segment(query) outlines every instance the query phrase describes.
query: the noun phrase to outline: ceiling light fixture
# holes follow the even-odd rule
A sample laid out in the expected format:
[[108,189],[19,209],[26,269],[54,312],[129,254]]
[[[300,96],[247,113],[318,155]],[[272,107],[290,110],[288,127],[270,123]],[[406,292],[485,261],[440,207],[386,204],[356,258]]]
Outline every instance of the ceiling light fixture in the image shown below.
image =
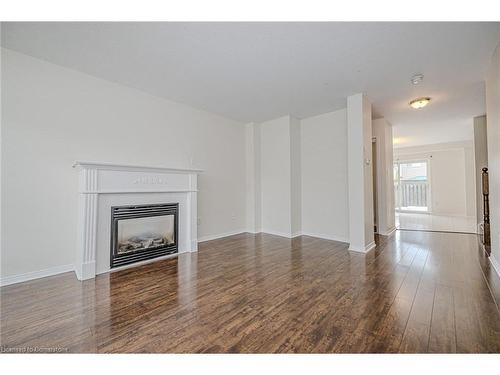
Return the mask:
[[411,79],[411,81],[413,85],[417,85],[423,81],[424,75],[419,73],[420,74],[415,74]]
[[430,102],[431,98],[429,97],[422,97],[413,100],[409,102],[409,104],[412,108],[416,109],[420,109],[424,107]]

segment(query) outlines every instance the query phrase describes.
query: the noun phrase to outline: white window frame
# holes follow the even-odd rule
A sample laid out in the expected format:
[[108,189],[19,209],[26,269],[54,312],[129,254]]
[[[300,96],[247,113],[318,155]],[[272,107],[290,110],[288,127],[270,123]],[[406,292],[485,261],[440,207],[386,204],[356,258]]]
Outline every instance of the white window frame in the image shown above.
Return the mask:
[[402,210],[395,205],[395,211],[399,213],[411,213],[428,214],[432,214],[433,209],[432,200],[432,183],[431,164],[432,156],[426,157],[411,157],[405,158],[404,156],[400,156],[394,159],[394,164],[398,164],[398,180],[401,181],[400,174],[400,169],[399,165],[409,163],[426,163],[427,167],[427,173],[428,195],[428,200],[427,211]]

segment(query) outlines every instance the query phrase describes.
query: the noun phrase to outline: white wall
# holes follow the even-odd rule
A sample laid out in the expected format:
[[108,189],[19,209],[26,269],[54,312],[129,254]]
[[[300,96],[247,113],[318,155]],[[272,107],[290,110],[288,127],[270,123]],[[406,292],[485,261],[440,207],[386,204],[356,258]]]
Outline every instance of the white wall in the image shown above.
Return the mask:
[[347,130],[346,109],[300,120],[290,116],[286,116],[259,124],[246,124],[247,192],[247,220],[248,230],[252,232],[262,232],[291,237],[303,234],[343,241],[348,241],[347,176]]
[[448,143],[395,149],[395,160],[430,160],[431,209],[434,214],[441,215],[466,216],[475,216],[476,199],[475,195],[474,162],[473,146],[472,142],[460,142],[456,143]]
[[261,174],[262,218],[262,229],[264,232],[287,236],[291,236],[291,186],[290,121],[290,117],[286,116],[277,119],[265,122],[260,124],[261,160]]
[[478,116],[473,119],[474,137],[474,150],[475,172],[476,198],[476,219],[478,224],[483,221],[483,205],[482,182],[482,168],[488,167],[487,131],[487,123],[486,116]]
[[392,128],[391,124],[387,122],[383,117],[372,121],[372,132],[373,136],[376,140],[376,169],[377,173],[374,177],[377,188],[377,229],[379,234],[386,235],[390,234],[395,228],[394,186],[393,173],[393,153]]
[[262,215],[261,161],[260,128],[260,124],[250,123],[245,125],[246,151],[246,227],[249,232],[254,233],[259,233],[262,229],[261,221]]
[[[476,196],[476,182],[475,177],[476,171],[474,151],[473,147],[464,147],[465,169],[465,178],[466,200],[466,216],[473,217],[476,215],[476,199],[472,199]],[[479,185],[479,189],[481,188]]]
[[486,81],[486,97],[487,119],[488,151],[489,184],[490,188],[491,240],[492,256],[491,258],[500,276],[500,42],[497,46],[492,58]]
[[290,119],[290,157],[291,179],[291,236],[293,237],[301,234],[302,228],[302,189],[301,146],[301,121],[292,117]]
[[302,233],[347,242],[349,233],[348,222],[347,159],[347,115],[346,108],[338,111],[328,113],[301,120],[302,188]]
[[210,237],[244,230],[246,226],[245,209],[245,128],[243,124],[209,113],[169,101],[8,50],[2,49],[2,225],[1,273],[3,277],[72,264],[75,256],[74,246],[76,242],[77,174],[71,167],[74,160],[89,160],[136,164],[187,167],[192,166],[206,170],[199,178],[199,238]]

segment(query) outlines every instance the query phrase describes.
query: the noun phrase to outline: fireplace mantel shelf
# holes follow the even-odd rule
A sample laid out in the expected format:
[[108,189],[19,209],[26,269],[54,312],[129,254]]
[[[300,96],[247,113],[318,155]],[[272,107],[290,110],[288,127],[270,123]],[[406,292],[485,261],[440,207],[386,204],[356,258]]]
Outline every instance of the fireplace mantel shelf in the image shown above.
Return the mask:
[[198,189],[176,189],[178,190],[172,189],[146,189],[140,190],[139,188],[135,190],[98,190],[80,191],[80,193],[85,194],[128,194],[151,193],[183,193],[198,192]]
[[74,168],[92,169],[108,170],[123,171],[133,171],[156,172],[170,173],[191,174],[196,174],[201,173],[204,171],[199,169],[179,168],[173,168],[157,166],[146,166],[136,165],[120,164],[104,162],[76,161],[73,165]]

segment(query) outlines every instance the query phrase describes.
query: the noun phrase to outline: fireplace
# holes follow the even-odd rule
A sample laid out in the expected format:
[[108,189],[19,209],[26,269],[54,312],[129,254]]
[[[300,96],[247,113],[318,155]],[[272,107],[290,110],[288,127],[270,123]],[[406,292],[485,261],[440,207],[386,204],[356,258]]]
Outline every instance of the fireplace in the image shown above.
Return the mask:
[[[197,225],[197,179],[202,170],[171,168],[152,166],[140,166],[106,163],[76,161],[74,166],[78,173],[78,209],[76,255],[74,267],[78,280],[86,280],[126,264],[152,258],[161,259],[162,255],[196,252],[198,248]],[[139,220],[135,222],[143,226],[139,228],[126,219],[141,219],[149,216],[160,222],[159,229],[146,220]],[[119,249],[118,243],[124,241],[118,237],[119,231],[131,237],[140,237],[143,233],[145,238],[134,238]],[[165,220],[165,215],[174,217]],[[172,219],[174,227],[172,231]]]
[[121,266],[162,256],[177,253],[178,249],[178,203],[172,204],[160,204],[138,205],[111,207],[111,241],[110,264],[110,268]]

